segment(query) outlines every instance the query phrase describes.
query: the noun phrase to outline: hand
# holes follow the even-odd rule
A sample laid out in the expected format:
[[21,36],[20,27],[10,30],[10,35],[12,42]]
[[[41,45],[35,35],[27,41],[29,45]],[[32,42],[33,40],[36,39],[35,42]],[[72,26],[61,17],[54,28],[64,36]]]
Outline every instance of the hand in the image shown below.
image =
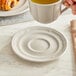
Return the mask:
[[75,16],[76,14],[76,0],[64,0],[64,5],[71,8],[72,10],[72,12]]

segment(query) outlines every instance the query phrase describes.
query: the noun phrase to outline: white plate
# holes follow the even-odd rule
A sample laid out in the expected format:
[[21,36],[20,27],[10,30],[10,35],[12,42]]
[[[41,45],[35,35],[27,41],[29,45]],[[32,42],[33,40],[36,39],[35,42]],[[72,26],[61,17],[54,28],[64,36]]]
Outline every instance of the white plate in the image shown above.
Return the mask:
[[12,40],[12,47],[14,52],[19,56],[24,59],[36,62],[43,62],[50,61],[56,59],[63,54],[64,50],[65,51],[67,44],[65,37],[59,32],[55,30],[48,27],[32,26],[34,27],[29,27],[21,31],[20,31],[14,35],[13,39]]
[[18,5],[11,10],[9,11],[0,11],[0,17],[12,16],[21,14],[27,11],[28,9],[27,10],[28,6],[28,1],[26,0],[20,0]]

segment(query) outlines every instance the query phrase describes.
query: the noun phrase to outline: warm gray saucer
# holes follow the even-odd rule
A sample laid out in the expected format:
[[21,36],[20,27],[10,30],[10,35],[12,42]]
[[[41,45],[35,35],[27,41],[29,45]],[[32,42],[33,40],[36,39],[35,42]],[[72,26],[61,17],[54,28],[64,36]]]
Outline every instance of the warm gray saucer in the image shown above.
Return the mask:
[[37,62],[43,62],[50,61],[56,59],[60,56],[62,55],[65,50],[67,45],[66,46],[67,42],[64,36],[64,35],[57,31],[48,27],[32,26],[34,27],[29,27],[23,30],[22,30],[15,34],[12,40],[12,47],[14,52],[19,56],[24,59]]

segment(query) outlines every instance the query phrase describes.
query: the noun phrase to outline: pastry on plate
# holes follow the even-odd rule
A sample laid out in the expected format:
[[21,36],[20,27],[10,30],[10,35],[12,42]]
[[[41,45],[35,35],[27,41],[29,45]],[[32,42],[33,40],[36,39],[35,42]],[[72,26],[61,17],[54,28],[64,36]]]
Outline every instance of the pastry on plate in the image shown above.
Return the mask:
[[10,10],[18,4],[19,0],[0,0],[0,10],[5,10],[6,11]]

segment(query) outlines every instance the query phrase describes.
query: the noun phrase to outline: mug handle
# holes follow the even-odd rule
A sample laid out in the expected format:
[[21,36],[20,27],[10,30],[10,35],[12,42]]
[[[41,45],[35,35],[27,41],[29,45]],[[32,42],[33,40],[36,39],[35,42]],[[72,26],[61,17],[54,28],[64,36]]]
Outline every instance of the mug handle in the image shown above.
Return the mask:
[[[66,11],[69,7],[64,6],[66,7],[65,8],[61,10],[61,14]],[[61,4],[64,4],[64,0],[62,0]],[[62,8],[62,5],[61,6]]]
[[61,9],[61,14],[70,8],[66,7],[62,10]]

